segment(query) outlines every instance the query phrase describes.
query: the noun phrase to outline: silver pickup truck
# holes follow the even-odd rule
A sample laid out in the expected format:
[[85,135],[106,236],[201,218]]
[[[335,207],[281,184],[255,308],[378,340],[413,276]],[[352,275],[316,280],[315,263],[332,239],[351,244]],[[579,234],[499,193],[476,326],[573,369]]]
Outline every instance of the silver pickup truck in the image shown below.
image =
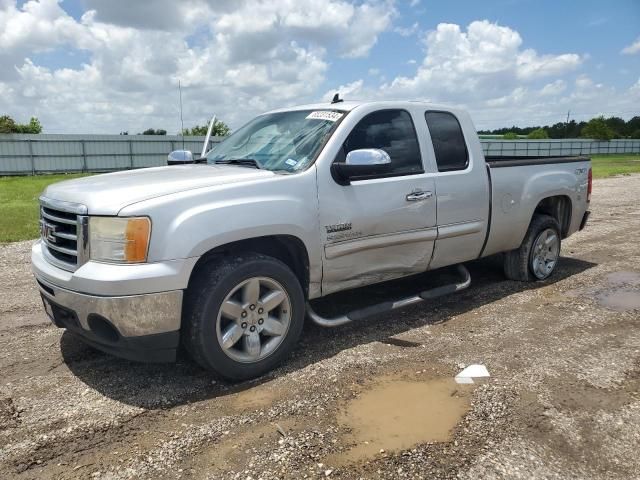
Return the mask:
[[[277,110],[258,116],[196,161],[188,151],[171,152],[170,160],[185,164],[106,174],[61,182],[48,187],[41,197],[41,238],[32,248],[32,264],[47,313],[57,326],[70,330],[95,347],[126,358],[147,361],[173,361],[181,344],[197,363],[230,379],[246,379],[266,372],[287,357],[301,334],[305,317],[323,326],[335,326],[373,314],[401,307],[465,288],[471,280],[463,262],[503,252],[505,276],[516,281],[546,280],[559,262],[561,240],[586,226],[591,189],[591,171],[589,158],[484,157],[472,120],[465,111],[421,102],[351,102],[339,101]],[[308,302],[328,294],[452,265],[456,266],[461,280],[393,301],[369,306],[331,319],[321,316]]]

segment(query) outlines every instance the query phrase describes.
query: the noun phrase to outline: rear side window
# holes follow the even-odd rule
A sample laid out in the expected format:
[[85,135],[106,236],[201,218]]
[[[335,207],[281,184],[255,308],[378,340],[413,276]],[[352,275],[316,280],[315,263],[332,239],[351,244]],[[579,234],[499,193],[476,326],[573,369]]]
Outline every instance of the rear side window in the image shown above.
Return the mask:
[[383,176],[420,173],[424,172],[416,132],[410,115],[407,111],[390,109],[374,112],[364,117],[354,128],[345,142],[342,155],[346,156],[352,150],[371,148],[383,149],[391,157],[391,172]]
[[452,114],[448,112],[432,111],[425,112],[425,117],[432,141],[438,169],[440,172],[465,169],[468,165],[468,153],[465,141],[461,127],[456,117]]

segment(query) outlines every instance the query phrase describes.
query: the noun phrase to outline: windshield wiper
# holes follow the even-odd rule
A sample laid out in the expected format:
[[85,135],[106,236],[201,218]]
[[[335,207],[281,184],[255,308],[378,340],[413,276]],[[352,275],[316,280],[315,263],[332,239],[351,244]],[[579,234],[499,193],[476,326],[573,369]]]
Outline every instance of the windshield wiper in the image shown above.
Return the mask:
[[258,169],[262,168],[258,162],[254,159],[250,158],[240,158],[236,159],[217,160],[213,163],[218,164],[224,164],[237,165],[253,167]]

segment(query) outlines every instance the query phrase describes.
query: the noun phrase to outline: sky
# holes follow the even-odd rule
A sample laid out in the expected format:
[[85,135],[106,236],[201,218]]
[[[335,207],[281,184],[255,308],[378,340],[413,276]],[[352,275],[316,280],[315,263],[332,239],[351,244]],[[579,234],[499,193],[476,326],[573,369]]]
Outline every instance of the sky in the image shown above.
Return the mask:
[[580,121],[598,115],[628,117],[640,114],[640,0],[485,0],[264,0],[28,0],[0,0],[0,115],[8,114],[21,123],[38,116],[46,133],[137,133],[148,128],[161,128],[176,134],[180,129],[178,82],[182,85],[184,127],[205,123],[214,114],[234,128],[269,109],[329,100],[336,91],[349,100],[422,100],[468,108],[478,129],[551,124],[571,118]]

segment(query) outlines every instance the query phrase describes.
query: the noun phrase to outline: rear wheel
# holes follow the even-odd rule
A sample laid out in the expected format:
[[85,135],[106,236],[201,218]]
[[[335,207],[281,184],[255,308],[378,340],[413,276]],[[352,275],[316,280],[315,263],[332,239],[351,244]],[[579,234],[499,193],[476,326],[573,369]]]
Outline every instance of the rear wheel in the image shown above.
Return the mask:
[[520,247],[504,254],[504,271],[507,278],[520,281],[533,281],[546,279],[554,272],[558,262],[561,245],[560,227],[556,219],[547,215],[534,215],[528,230]]
[[186,296],[183,341],[190,355],[204,368],[212,370],[229,379],[238,380],[256,377],[272,369],[289,355],[300,335],[304,320],[304,298],[301,286],[296,276],[285,264],[274,258],[257,254],[245,254],[210,262],[203,266],[196,275]]

